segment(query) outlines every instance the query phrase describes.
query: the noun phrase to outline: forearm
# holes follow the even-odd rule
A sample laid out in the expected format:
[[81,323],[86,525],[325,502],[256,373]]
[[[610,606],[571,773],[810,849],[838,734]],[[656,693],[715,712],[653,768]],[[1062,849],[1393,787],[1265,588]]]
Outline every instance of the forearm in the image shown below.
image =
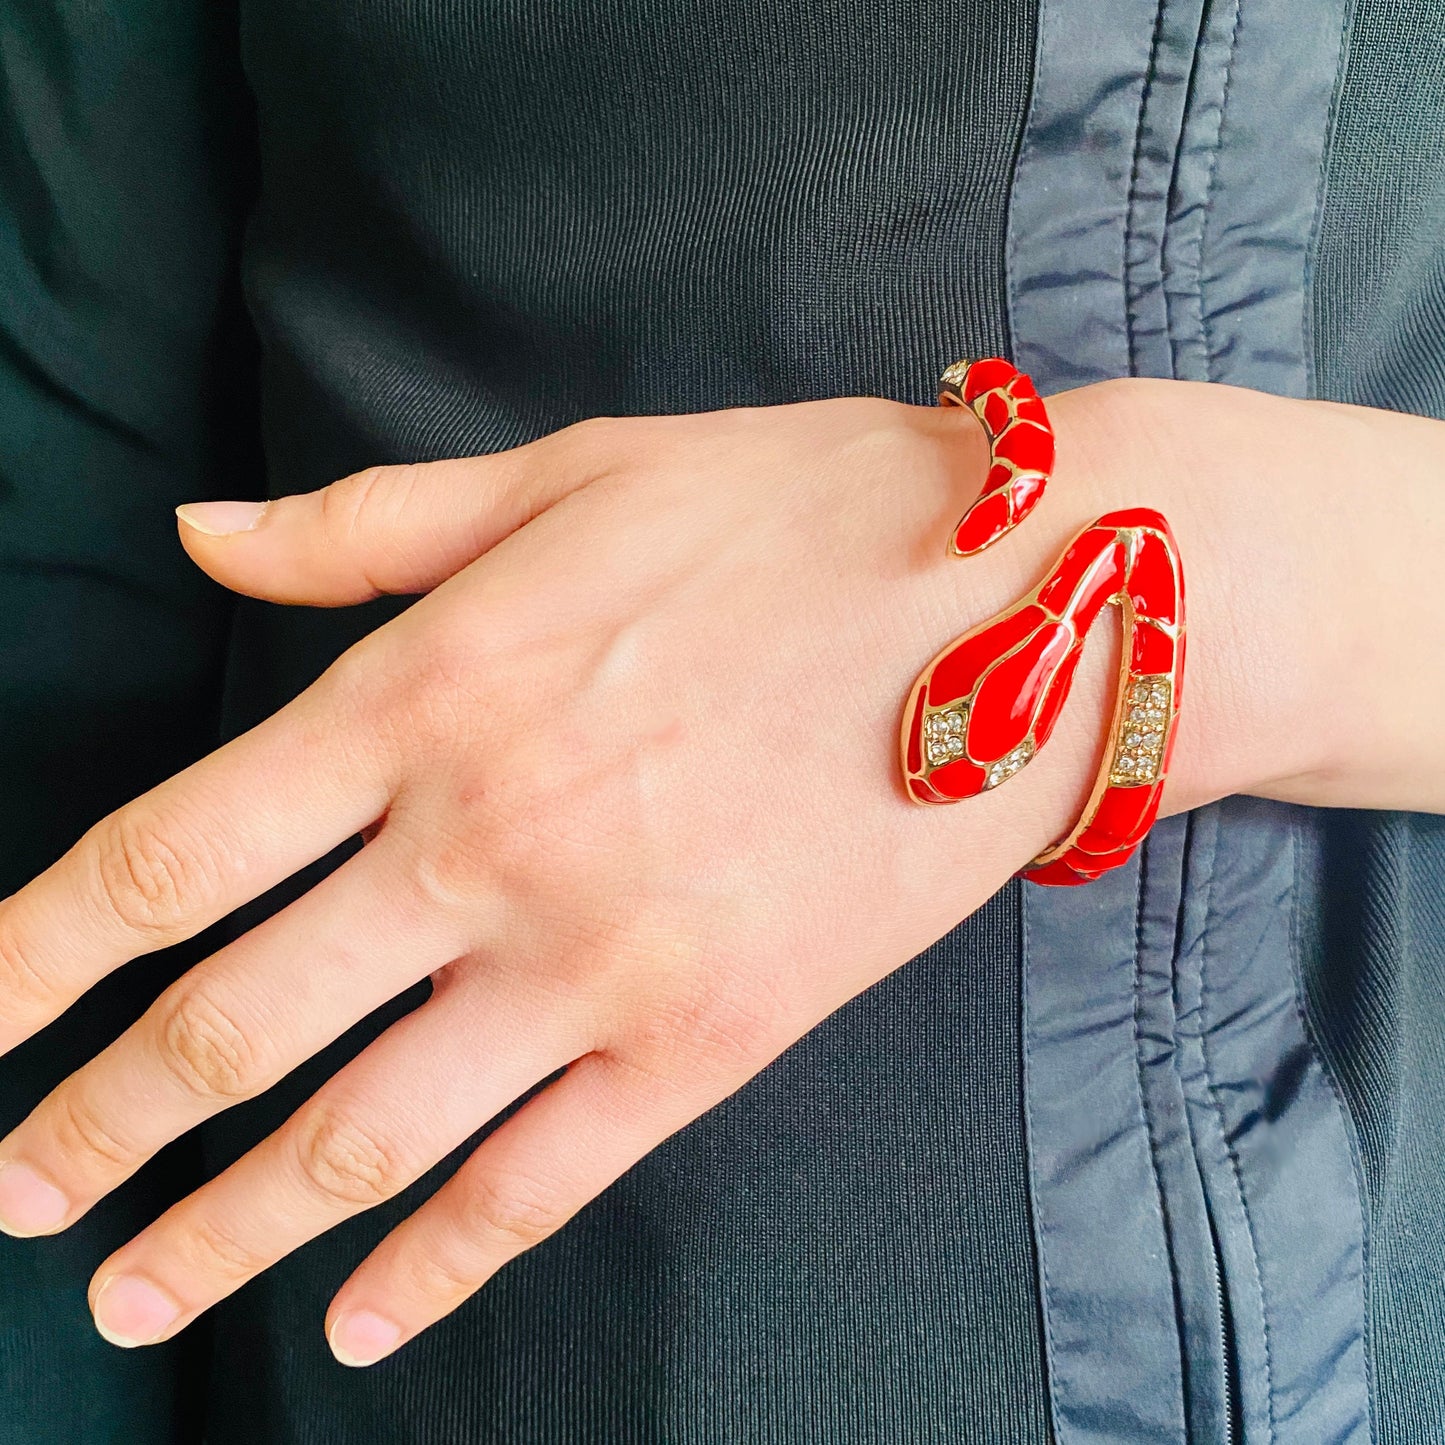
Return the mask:
[[1339,662],[1323,715],[1331,742],[1331,757],[1322,771],[1298,781],[1319,804],[1445,812],[1445,617],[1441,599],[1445,584],[1445,423],[1382,411],[1330,406],[1321,408],[1349,450],[1348,486],[1334,485],[1328,517],[1344,543],[1336,575],[1313,574],[1302,606],[1333,621],[1342,632]]

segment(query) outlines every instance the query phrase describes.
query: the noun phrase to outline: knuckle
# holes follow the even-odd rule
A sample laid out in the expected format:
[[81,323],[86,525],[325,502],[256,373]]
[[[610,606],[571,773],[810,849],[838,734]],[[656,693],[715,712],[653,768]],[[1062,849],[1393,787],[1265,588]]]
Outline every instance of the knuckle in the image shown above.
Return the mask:
[[0,925],[0,986],[5,1002],[5,1012],[18,1022],[13,1016],[19,1014],[23,1019],[51,1013],[66,1000],[58,984],[47,975],[22,942]]
[[331,661],[314,686],[322,697],[321,714],[330,719],[340,718],[343,724],[370,738],[376,729],[394,717],[400,700],[406,696],[407,674],[383,630],[366,635]]
[[110,1125],[103,1121],[90,1100],[76,1088],[66,1088],[55,1097],[52,1117],[48,1121],[54,1147],[67,1159],[80,1162],[99,1162],[109,1167],[109,1172],[128,1170],[136,1160],[135,1152]]
[[160,1032],[161,1052],[164,1062],[188,1093],[200,1099],[220,1102],[245,1098],[263,1083],[263,1062],[253,1040],[225,1007],[198,987],[191,986],[176,994],[167,1004]]
[[144,936],[167,937],[195,912],[211,880],[207,848],[198,840],[185,838],[173,824],[167,826],[154,819],[127,809],[116,813],[99,825],[93,836],[96,876],[100,897],[111,914],[129,932]]
[[487,902],[490,894],[486,864],[479,851],[467,840],[456,841],[444,838],[439,840],[434,853],[418,856],[410,880],[411,897],[419,911],[437,914],[467,913]]
[[483,1281],[478,1276],[480,1272],[469,1265],[466,1259],[443,1252],[432,1252],[417,1255],[410,1263],[411,1286],[417,1294],[450,1310],[474,1293]]
[[409,1177],[398,1154],[365,1126],[330,1109],[318,1108],[300,1131],[297,1152],[298,1163],[305,1182],[312,1191],[333,1206],[372,1206],[392,1197],[404,1187]]
[[261,1271],[271,1261],[210,1216],[200,1216],[188,1223],[184,1242],[181,1248],[195,1274],[230,1281],[242,1281]]
[[567,443],[591,454],[605,452],[618,445],[629,426],[628,419],[599,414],[584,418],[570,424],[559,434]]
[[372,520],[392,473],[400,469],[377,465],[368,467],[337,480],[322,490],[320,500],[322,534],[329,544],[344,545],[353,542],[361,528]]
[[389,551],[373,563],[367,543],[375,537],[392,538],[423,476],[420,463],[406,463],[369,467],[345,477],[322,489],[320,496],[320,534],[324,547],[363,564],[363,579],[372,592],[382,595],[404,590],[406,581],[391,567]]
[[552,1192],[539,1181],[483,1171],[471,1183],[466,1203],[466,1223],[470,1232],[499,1237],[515,1249],[529,1249],[550,1236],[565,1222],[568,1215]]

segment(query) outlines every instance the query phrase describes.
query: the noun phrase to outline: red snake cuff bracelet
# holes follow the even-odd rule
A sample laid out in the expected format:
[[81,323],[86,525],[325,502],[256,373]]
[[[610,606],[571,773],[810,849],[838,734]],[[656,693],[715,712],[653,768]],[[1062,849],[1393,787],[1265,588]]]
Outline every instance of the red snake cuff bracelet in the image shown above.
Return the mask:
[[[1088,629],[1105,605],[1118,606],[1123,626],[1122,658],[1109,743],[1087,805],[1073,829],[1020,871],[1040,884],[1073,885],[1088,882],[1129,859],[1157,815],[1176,731],[1185,655],[1184,585],[1176,543],[1163,515],[1146,508],[1108,512],[1078,533],[1037,588],[1018,603],[948,644],[919,675],[904,709],[901,752],[905,784],[912,799],[925,804],[953,803],[998,786],[1024,767],[1047,741],[1065,701]],[[971,408],[985,429],[991,459],[982,491],[952,534],[949,551],[954,556],[974,556],[1024,521],[1044,493],[1054,461],[1054,435],[1043,403],[1029,378],[1004,360],[993,358],[952,365],[941,378],[941,403]]]

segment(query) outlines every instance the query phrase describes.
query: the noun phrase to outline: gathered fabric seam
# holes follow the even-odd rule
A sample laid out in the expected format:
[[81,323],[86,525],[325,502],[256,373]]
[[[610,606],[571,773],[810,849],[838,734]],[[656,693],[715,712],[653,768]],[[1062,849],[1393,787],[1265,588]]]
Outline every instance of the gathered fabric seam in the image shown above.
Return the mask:
[[[1206,1089],[1229,1161],[1245,1225],[1250,1251],[1251,1270],[1259,1303],[1263,1336],[1267,1421],[1270,1441],[1274,1440],[1277,1432],[1269,1303],[1260,1264],[1257,1236],[1238,1154],[1231,1140],[1211,1061],[1206,1005],[1211,989],[1208,961],[1211,935],[1210,922],[1215,900],[1216,854],[1212,851],[1205,886],[1200,947],[1200,1041]],[[1214,843],[1217,851],[1219,822],[1216,814]]]
[[1124,306],[1124,316],[1130,376],[1139,375],[1136,345],[1135,311],[1130,278],[1130,248],[1134,238],[1146,116],[1158,69],[1159,52],[1162,39],[1168,0],[1157,0],[1154,26],[1151,40],[1150,55],[1140,92],[1122,241],[1122,257],[1121,278]]
[[1204,216],[1199,232],[1197,264],[1197,299],[1200,334],[1203,344],[1206,380],[1217,381],[1213,348],[1211,344],[1207,309],[1204,303],[1205,275],[1205,261],[1213,209],[1212,203],[1217,177],[1219,158],[1222,146],[1243,10],[1243,0],[1234,0],[1234,14],[1221,94],[1218,125],[1211,150],[1208,173],[1203,200]]
[[1042,1202],[1034,1182],[1037,1175],[1037,1165],[1034,1155],[1035,1134],[1031,1100],[1028,1035],[1029,961],[1029,913],[1020,884],[1015,881],[1018,888],[1021,953],[1020,1006],[1022,1025],[1020,1032],[1025,1156],[1028,1166],[1029,1198],[1035,1228],[1036,1250],[1040,1281],[1044,1355],[1045,1387],[1052,1438],[1062,1438],[1062,1428],[1058,1415],[1057,1393],[1053,1385],[1057,1378],[1056,1351],[1051,1318],[1052,1295],[1048,1271],[1047,1225]]
[[[1183,1438],[1188,1439],[1190,1365],[1184,1325],[1184,1308],[1167,1199],[1159,1166],[1157,1134],[1145,1084],[1142,1054],[1143,1039],[1141,1029],[1143,945],[1143,916],[1149,848],[1147,834],[1140,847],[1135,914],[1132,1028],[1134,1043],[1135,1076],[1138,1089],[1139,1117],[1145,1128],[1151,1177],[1153,1181],[1168,1262],[1176,1322],[1176,1338],[1180,1357],[1181,1421]],[[1186,831],[1192,820],[1186,820]]]

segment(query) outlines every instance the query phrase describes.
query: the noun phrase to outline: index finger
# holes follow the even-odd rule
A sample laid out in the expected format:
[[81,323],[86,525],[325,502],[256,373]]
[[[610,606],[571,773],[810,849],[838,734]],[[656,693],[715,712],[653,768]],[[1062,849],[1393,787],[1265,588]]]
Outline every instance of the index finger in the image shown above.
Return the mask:
[[133,958],[187,939],[343,842],[384,813],[391,792],[381,749],[357,727],[356,707],[328,673],[272,717],[94,824],[63,856],[17,893],[0,902],[0,1052],[7,1051],[50,1022],[102,977]]

